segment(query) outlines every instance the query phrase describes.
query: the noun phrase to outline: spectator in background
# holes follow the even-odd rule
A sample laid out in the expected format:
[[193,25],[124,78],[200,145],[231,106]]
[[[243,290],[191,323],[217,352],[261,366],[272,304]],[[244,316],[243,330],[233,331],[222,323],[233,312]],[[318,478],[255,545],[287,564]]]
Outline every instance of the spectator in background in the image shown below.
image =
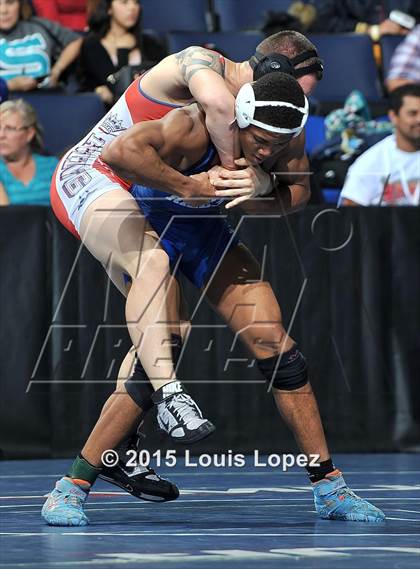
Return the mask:
[[366,206],[373,205],[391,206],[396,205],[419,205],[420,197],[420,84],[408,84],[395,89],[390,95],[390,106],[389,117],[395,128],[395,132],[370,148],[356,160],[350,168],[339,201],[339,205],[349,206],[358,205]]
[[408,83],[420,83],[420,25],[417,25],[396,49],[391,60],[390,70],[386,81],[386,85],[389,91]]
[[76,31],[81,32],[85,30],[87,26],[86,5],[86,0],[32,0],[33,7],[37,16],[56,22],[63,26]]
[[408,30],[390,20],[389,15],[391,11],[397,9],[416,17],[420,16],[420,9],[416,0],[346,0],[338,1],[332,0],[311,0],[317,11],[317,17],[311,28],[311,32],[331,32],[335,33],[342,32],[348,32],[365,33],[371,35],[373,41],[378,41],[381,36],[386,34],[399,35],[406,35]]
[[0,0],[0,77],[6,80],[10,91],[28,91],[37,88],[40,81],[45,77],[49,77],[49,85],[54,86],[58,83],[60,76],[77,57],[79,53],[82,40],[78,34],[53,22],[33,16],[27,0]]
[[49,189],[52,176],[58,161],[55,157],[43,156],[43,144],[40,126],[34,108],[21,99],[0,103],[0,205],[14,204],[49,205]]
[[96,91],[105,103],[112,104],[114,96],[106,79],[126,65],[138,66],[146,61],[156,63],[167,55],[163,47],[154,37],[142,32],[140,3],[136,0],[101,0],[89,19],[89,25],[90,33],[83,41],[80,59],[83,90]]

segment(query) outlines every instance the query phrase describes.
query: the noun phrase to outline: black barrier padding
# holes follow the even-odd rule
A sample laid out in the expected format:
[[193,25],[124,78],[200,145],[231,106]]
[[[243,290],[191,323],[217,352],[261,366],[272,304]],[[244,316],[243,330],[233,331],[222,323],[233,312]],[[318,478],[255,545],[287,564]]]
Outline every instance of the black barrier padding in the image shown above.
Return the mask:
[[[26,392],[29,387],[34,368],[49,326],[51,297],[48,277],[49,267],[48,242],[50,234],[47,224],[48,209],[41,207],[27,207],[9,206],[0,208],[0,383],[1,388],[0,407],[0,449],[5,456],[24,458],[51,456],[50,442],[51,424],[49,401],[48,387],[39,385]],[[38,367],[38,377],[49,377],[49,362],[46,358]]]
[[[418,293],[420,237],[419,208],[348,208],[341,211],[312,207],[284,219],[241,218],[236,212],[232,224],[241,223],[240,237],[264,267],[264,278],[270,280],[281,305],[285,325],[293,320],[290,333],[305,354],[332,452],[413,450],[419,442],[420,389],[418,381],[420,366],[420,301]],[[49,215],[49,227],[41,208],[4,208],[0,209],[1,329],[2,356],[0,365],[2,393],[2,446],[7,457],[72,455],[80,449],[114,383],[119,364],[130,344],[124,321],[124,299],[108,281],[103,268]],[[200,295],[187,283],[183,283],[190,310],[194,315],[192,331],[178,373],[207,416],[217,425],[216,434],[193,447],[194,452],[221,452],[228,449],[238,452],[288,452],[296,449],[293,439],[280,419],[254,360],[205,302],[199,303]],[[146,448],[173,448],[173,443],[157,435],[152,416],[146,426]],[[37,360],[39,364],[33,379],[49,381],[35,384],[28,396],[23,393]],[[50,279],[46,273],[51,264]]]

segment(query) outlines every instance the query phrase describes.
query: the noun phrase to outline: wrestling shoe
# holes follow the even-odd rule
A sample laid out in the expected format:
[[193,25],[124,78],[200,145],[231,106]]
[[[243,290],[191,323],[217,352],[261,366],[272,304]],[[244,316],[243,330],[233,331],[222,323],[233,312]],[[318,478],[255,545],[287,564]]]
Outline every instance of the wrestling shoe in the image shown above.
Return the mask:
[[323,479],[313,484],[314,500],[316,510],[320,517],[324,519],[348,521],[371,522],[381,522],[385,520],[385,514],[379,509],[360,497],[350,490],[346,484],[341,472],[339,470],[335,470]]
[[[120,487],[137,498],[148,501],[171,501],[179,498],[179,491],[176,485],[162,478],[149,466],[127,466],[127,461],[134,456],[138,456],[139,450],[139,435],[134,435],[121,443],[121,444],[116,450],[119,456],[119,461],[117,465],[113,467],[103,467],[99,478],[110,483]],[[128,452],[134,450],[134,453]]]
[[176,485],[162,478],[150,467],[143,466],[127,467],[119,464],[112,468],[104,467],[99,477],[101,479],[117,486],[136,497],[146,501],[152,501],[156,502],[176,500],[179,496],[179,491]]
[[57,482],[53,491],[51,492],[43,506],[41,514],[43,518],[49,525],[58,526],[85,526],[89,524],[89,521],[83,510],[88,494],[78,485],[65,478],[61,478]]
[[184,444],[190,444],[202,440],[214,432],[215,428],[211,422],[203,418],[201,410],[188,393],[186,393],[180,381],[174,381],[167,384],[158,390],[152,395],[152,399],[157,407],[157,418],[160,429],[171,436],[173,441]]

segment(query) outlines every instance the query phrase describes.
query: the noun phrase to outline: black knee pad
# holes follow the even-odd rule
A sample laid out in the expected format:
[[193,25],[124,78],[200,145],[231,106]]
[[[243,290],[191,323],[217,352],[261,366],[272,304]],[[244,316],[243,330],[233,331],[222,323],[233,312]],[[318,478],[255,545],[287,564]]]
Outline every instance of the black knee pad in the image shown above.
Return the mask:
[[304,386],[308,383],[308,374],[306,360],[295,344],[291,350],[282,354],[280,362],[279,361],[279,355],[274,356],[263,360],[258,360],[258,366],[261,372],[264,376],[271,387],[281,390],[292,391]]
[[[145,412],[149,410],[154,405],[151,397],[154,392],[152,385],[140,361],[136,355],[136,361],[133,373],[124,384],[127,392],[136,404]],[[179,335],[171,334],[172,357],[175,368],[177,364],[182,350],[182,339]]]

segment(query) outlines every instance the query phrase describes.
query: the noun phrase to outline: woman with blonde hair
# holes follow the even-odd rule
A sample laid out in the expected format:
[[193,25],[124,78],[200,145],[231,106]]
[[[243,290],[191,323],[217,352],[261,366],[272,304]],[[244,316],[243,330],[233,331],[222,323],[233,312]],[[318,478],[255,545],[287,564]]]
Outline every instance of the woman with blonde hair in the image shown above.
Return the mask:
[[5,101],[0,106],[0,205],[16,204],[50,205],[49,190],[52,176],[58,162],[57,158],[45,155],[42,137],[42,131],[34,108],[22,99]]

